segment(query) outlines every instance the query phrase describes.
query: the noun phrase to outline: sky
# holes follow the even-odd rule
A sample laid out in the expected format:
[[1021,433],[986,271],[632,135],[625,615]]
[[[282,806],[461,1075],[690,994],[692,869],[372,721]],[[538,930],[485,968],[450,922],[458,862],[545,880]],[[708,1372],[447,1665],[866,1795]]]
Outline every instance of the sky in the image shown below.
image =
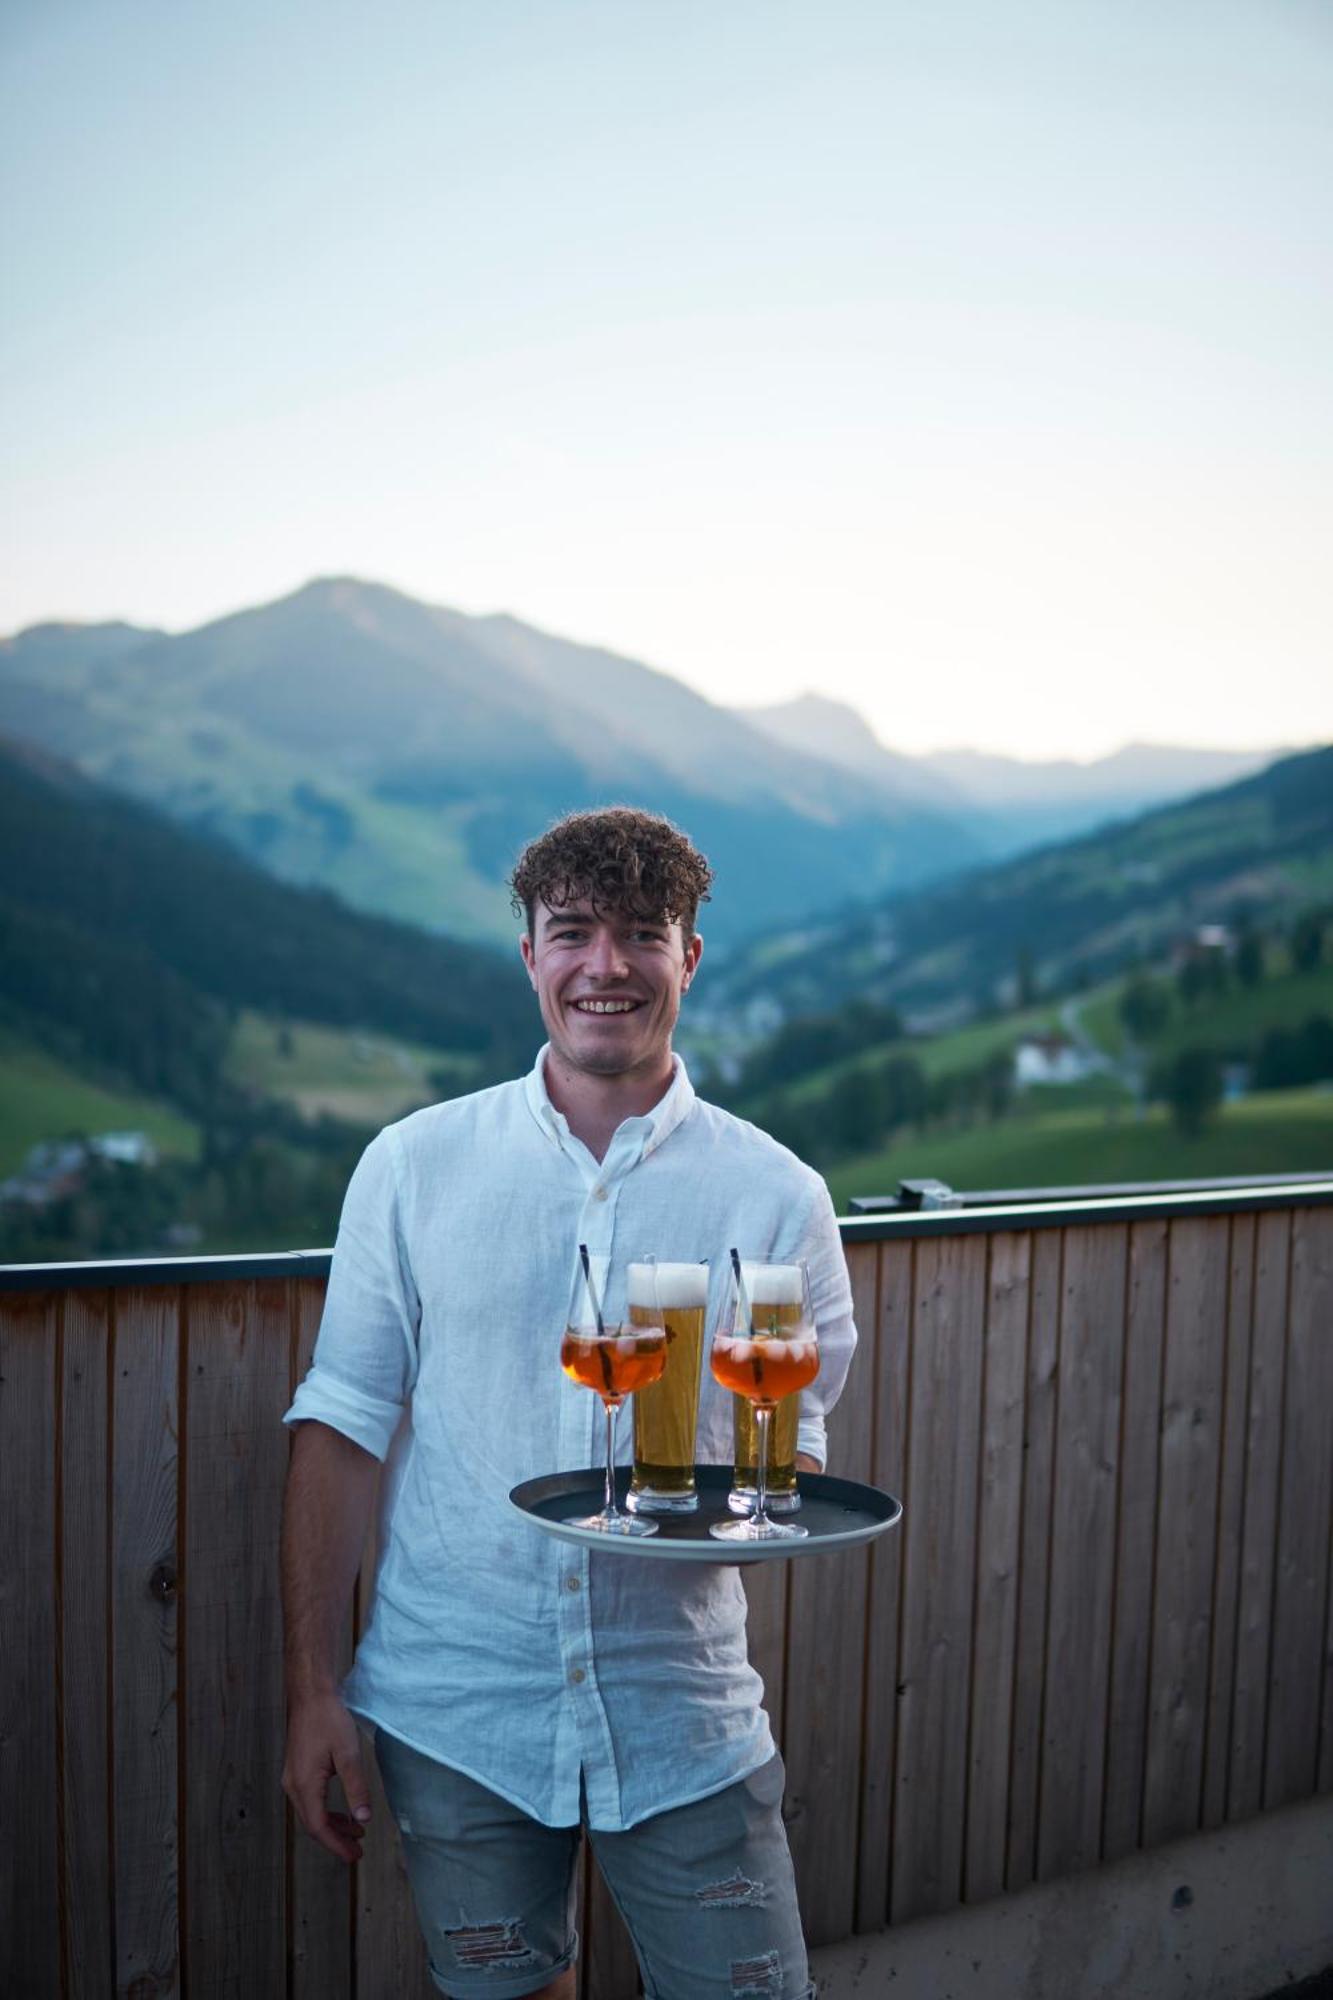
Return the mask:
[[227,0],[0,0],[0,634],[47,618],[114,618],[180,630],[336,573],[371,578],[470,613],[496,611],[650,662],[727,705],[779,702],[808,689],[855,704],[890,746],[1095,757],[1130,739],[1246,748],[1333,740],[1333,250],[1333,9],[1315,0],[606,0]]

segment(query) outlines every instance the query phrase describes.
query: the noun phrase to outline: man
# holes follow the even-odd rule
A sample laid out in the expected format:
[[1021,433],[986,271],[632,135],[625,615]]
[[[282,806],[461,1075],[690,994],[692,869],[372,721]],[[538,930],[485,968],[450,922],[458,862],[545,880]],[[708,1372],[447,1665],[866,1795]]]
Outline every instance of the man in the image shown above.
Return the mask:
[[[506,1501],[523,1478],[597,1463],[601,1404],[560,1375],[558,1347],[578,1244],[600,1258],[711,1259],[715,1310],[724,1290],[726,1253],[808,1259],[823,1367],[801,1408],[801,1464],[823,1465],[823,1415],[839,1394],[855,1340],[845,1262],[824,1183],[766,1135],[695,1097],[670,1038],[703,949],[694,922],[712,871],[682,833],[656,816],[619,808],[569,816],[524,850],[512,881],[527,927],[520,946],[549,1038],[529,1077],[425,1110],[380,1133],[357,1167],[344,1206],[314,1363],[286,1418],[296,1429],[282,1543],[290,1725],[284,1785],[309,1833],[345,1861],[355,1861],[371,1808],[353,1713],[376,1729],[376,1756],[399,1830],[437,1985],[456,2000],[573,2000],[573,1876],[582,1823],[634,1937],[648,1994],[666,2000],[760,1993],[772,2000],[805,2000],[811,1989],[780,1809],[783,1775],[745,1650],[745,1600],[736,1568],[593,1554],[536,1532]],[[357,1571],[381,1461],[387,1461],[374,1614],[340,1692],[336,1642]],[[730,1462],[730,1400],[705,1374],[698,1437],[702,1459]],[[330,1812],[326,1789],[337,1774],[350,1812]]]

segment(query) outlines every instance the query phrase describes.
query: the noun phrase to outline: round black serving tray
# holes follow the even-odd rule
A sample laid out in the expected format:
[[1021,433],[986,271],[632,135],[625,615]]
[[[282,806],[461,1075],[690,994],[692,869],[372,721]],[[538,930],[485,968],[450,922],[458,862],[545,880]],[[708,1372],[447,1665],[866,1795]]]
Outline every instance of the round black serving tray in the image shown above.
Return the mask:
[[[694,1514],[654,1515],[659,1531],[650,1537],[615,1535],[573,1525],[577,1519],[600,1512],[604,1493],[604,1470],[596,1468],[549,1475],[523,1482],[510,1491],[509,1500],[544,1533],[603,1553],[653,1559],[731,1564],[786,1559],[835,1551],[869,1542],[896,1525],[902,1514],[901,1502],[880,1489],[828,1475],[799,1472],[800,1512],[775,1519],[797,1521],[809,1531],[804,1539],[749,1543],[721,1542],[708,1534],[711,1522],[734,1519],[726,1505],[733,1475],[730,1465],[697,1465],[695,1471],[700,1504]],[[629,1468],[621,1466],[616,1473],[617,1504],[623,1508],[630,1476]]]

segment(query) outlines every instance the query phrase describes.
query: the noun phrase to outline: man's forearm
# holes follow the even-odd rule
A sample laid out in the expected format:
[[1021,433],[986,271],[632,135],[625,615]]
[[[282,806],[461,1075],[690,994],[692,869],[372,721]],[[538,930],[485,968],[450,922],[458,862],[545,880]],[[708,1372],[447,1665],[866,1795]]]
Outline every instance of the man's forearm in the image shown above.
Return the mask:
[[338,1681],[338,1640],[363,1551],[380,1465],[374,1456],[338,1432],[319,1422],[308,1422],[296,1430],[284,1506],[281,1559],[287,1689],[289,1701],[332,1690]]

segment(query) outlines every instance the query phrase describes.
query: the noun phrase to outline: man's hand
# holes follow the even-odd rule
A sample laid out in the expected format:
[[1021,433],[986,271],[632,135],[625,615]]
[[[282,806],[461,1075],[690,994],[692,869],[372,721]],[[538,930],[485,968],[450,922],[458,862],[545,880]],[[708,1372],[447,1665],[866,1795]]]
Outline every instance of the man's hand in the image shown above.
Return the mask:
[[821,1473],[823,1469],[817,1460],[807,1453],[797,1453],[795,1460],[795,1465],[798,1470],[816,1474]]
[[[361,1844],[371,1813],[369,1788],[364,1771],[357,1728],[347,1708],[335,1693],[307,1697],[289,1713],[286,1755],[282,1785],[307,1833],[343,1862],[354,1863],[361,1858]],[[329,1785],[335,1775],[340,1780],[349,1812],[331,1811],[328,1804]]]

